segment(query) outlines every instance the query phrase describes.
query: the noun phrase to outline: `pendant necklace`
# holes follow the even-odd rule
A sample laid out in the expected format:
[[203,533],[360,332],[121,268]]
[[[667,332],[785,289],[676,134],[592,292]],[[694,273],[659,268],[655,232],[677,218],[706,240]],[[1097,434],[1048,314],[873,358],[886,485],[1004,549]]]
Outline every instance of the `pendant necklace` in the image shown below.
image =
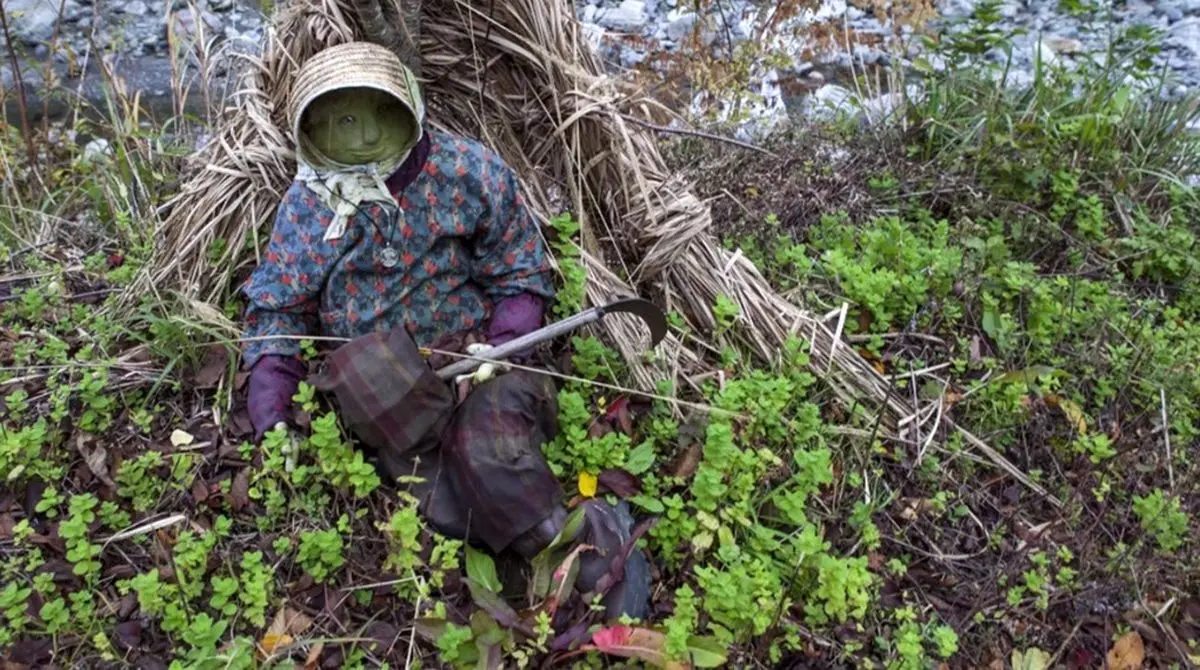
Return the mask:
[[393,268],[399,263],[400,255],[391,244],[390,239],[387,246],[386,246],[377,254],[382,265],[387,268]]
[[[376,261],[386,268],[391,269],[398,265],[400,258],[400,253],[394,248],[392,238],[399,227],[401,213],[397,207],[395,224],[392,229],[391,235],[385,237],[383,233],[379,226],[375,221],[373,217],[369,217],[374,227],[386,241],[385,246],[381,249],[377,249],[374,254]],[[386,208],[383,215],[387,215]]]
[[[352,206],[368,220],[379,234],[381,238],[386,239],[386,245],[381,249],[376,249],[373,254],[375,261],[379,263],[386,268],[391,269],[398,265],[400,258],[400,253],[394,248],[391,236],[385,236],[383,231],[373,217],[356,203],[352,203]],[[398,228],[401,214],[399,208],[397,208],[396,219],[396,225],[393,230],[393,236],[395,232],[395,228]]]

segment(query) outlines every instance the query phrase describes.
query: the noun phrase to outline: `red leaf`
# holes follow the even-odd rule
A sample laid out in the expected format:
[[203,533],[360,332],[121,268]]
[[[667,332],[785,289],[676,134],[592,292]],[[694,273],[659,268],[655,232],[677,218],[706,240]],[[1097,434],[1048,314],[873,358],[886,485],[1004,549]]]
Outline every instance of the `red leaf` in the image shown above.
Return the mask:
[[632,436],[634,432],[632,414],[629,406],[630,404],[627,397],[620,397],[612,403],[605,416],[606,421],[614,425],[622,432],[627,435]]
[[597,479],[600,487],[620,497],[625,498],[639,495],[643,490],[642,483],[639,478],[624,470],[615,468],[602,471]]
[[[592,644],[583,648],[599,651],[610,655],[641,660],[659,667],[668,667],[664,654],[665,638],[664,634],[651,630],[626,626],[614,626],[600,630],[592,635]],[[681,667],[673,663],[671,667]]]
[[552,615],[556,612],[563,599],[568,596],[574,587],[578,572],[576,564],[579,555],[584,551],[595,550],[591,545],[581,544],[572,550],[557,569],[552,573],[552,591],[545,604],[545,611]]
[[128,621],[118,624],[115,628],[117,643],[123,650],[128,651],[135,649],[141,645],[142,626],[138,620]]

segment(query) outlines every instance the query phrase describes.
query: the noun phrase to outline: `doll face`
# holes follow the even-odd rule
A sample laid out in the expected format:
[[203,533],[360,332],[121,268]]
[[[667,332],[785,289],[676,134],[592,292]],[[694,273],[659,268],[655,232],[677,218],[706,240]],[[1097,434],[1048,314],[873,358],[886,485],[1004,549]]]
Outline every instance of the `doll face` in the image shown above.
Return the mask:
[[352,88],[324,94],[312,102],[305,111],[301,129],[315,148],[328,158],[343,164],[359,165],[396,158],[410,145],[416,134],[415,118],[402,103],[386,93],[371,88]]

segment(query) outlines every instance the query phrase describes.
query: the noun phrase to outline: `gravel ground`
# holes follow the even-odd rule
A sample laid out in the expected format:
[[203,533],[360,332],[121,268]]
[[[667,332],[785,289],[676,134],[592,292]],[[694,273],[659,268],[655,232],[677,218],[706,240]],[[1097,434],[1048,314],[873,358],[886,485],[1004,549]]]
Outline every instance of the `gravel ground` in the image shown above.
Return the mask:
[[[614,69],[644,67],[695,44],[725,54],[748,42],[785,56],[784,62],[757,68],[748,112],[745,97],[724,100],[700,96],[693,100],[693,112],[717,108],[717,118],[728,119],[735,102],[744,112],[741,135],[751,137],[798,113],[813,116],[852,106],[876,116],[888,113],[895,95],[860,101],[839,84],[838,74],[851,68],[906,67],[920,54],[907,26],[896,27],[887,19],[891,0],[824,0],[819,8],[786,17],[767,35],[758,29],[782,3],[745,0],[721,0],[705,18],[697,15],[690,0],[577,0],[578,15],[592,39]],[[58,16],[63,16],[61,37],[75,58],[60,49],[52,57],[56,73],[89,99],[103,94],[94,62],[96,53],[109,53],[115,69],[152,104],[169,102],[168,15],[179,38],[212,40],[218,54],[254,50],[262,37],[262,16],[251,0],[214,0],[108,3],[103,0],[4,0],[4,7],[24,56],[44,63],[49,56]],[[1083,20],[1060,10],[1059,0],[1003,0],[1001,28],[1027,30],[1013,40],[1012,82],[1027,81],[1032,75],[1035,56],[1068,63],[1106,49],[1113,26],[1141,25],[1165,31],[1161,52],[1154,56],[1156,63],[1170,71],[1174,80],[1166,94],[1179,97],[1200,86],[1200,0],[1131,0],[1111,10],[1111,18]],[[946,25],[975,11],[979,0],[937,0],[938,23]],[[22,74],[35,93],[41,86],[43,68],[26,67]],[[0,70],[0,83],[10,91],[15,79],[6,59]],[[810,35],[833,32],[837,44],[820,43]],[[217,58],[216,75],[224,73],[226,58]],[[86,72],[81,80],[72,78],[80,68]],[[792,93],[798,80],[800,95]]]

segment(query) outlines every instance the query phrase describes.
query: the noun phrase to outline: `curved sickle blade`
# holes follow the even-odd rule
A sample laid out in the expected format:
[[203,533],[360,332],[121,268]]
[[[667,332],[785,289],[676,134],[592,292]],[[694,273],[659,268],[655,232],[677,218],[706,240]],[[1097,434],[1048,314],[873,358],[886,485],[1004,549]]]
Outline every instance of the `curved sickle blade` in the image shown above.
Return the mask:
[[607,304],[599,308],[602,316],[614,313],[627,313],[632,314],[640,318],[650,330],[651,338],[649,348],[653,348],[659,344],[668,332],[668,324],[666,316],[661,309],[649,301],[638,298],[629,298]]

